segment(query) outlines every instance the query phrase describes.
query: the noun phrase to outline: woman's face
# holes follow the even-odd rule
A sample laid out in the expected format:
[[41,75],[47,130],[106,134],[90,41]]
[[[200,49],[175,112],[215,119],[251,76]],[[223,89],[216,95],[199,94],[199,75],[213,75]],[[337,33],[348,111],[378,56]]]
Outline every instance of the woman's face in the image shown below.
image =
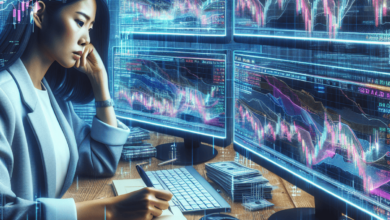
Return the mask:
[[90,38],[89,31],[93,28],[96,12],[96,4],[95,0],[80,0],[76,2],[61,8],[59,12],[54,15],[42,19],[42,29],[39,37],[41,45],[46,56],[49,56],[50,60],[55,60],[62,66],[66,68],[70,68],[74,66],[77,61],[75,55],[83,51],[86,45],[90,43]]

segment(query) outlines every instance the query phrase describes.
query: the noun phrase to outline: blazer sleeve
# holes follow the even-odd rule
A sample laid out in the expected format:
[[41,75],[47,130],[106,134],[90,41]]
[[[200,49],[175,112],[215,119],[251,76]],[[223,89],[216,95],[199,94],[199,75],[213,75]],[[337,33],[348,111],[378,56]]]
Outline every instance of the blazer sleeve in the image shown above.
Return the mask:
[[114,127],[105,123],[94,116],[92,126],[89,125],[84,121],[78,117],[74,110],[71,102],[68,102],[70,113],[79,153],[79,159],[76,172],[76,175],[83,175],[97,177],[107,177],[112,176],[115,174],[122,150],[125,143],[130,132],[129,128],[117,119],[118,127]]
[[27,200],[16,196],[11,187],[11,178],[14,160],[13,153],[11,147],[14,139],[18,137],[15,126],[16,126],[16,115],[13,106],[1,88],[0,89],[0,218],[3,219],[17,220],[34,219],[40,220],[51,219],[61,220],[70,219],[77,219],[75,203],[73,199],[59,199],[39,198],[35,201]]

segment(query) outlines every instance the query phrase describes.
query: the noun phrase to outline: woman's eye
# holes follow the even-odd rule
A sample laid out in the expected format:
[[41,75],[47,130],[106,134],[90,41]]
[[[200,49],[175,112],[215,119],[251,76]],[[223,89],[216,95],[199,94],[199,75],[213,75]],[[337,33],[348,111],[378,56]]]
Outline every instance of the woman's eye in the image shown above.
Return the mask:
[[81,28],[84,24],[84,22],[80,21],[76,21],[80,26]]

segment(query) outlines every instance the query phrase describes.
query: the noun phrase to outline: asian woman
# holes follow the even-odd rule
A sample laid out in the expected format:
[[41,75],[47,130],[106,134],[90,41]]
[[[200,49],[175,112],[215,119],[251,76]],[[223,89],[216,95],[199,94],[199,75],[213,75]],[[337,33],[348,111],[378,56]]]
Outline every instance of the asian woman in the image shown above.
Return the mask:
[[[106,68],[107,64],[109,27],[109,12],[105,0],[67,0],[66,2],[50,0],[7,3],[7,7],[13,7],[0,35],[0,57],[5,63],[0,69],[0,216],[4,219],[80,219],[150,219],[161,214],[163,210],[168,208],[168,201],[173,197],[170,192],[151,188],[147,188],[131,193],[111,198],[75,203],[73,199],[60,199],[71,185],[76,175],[86,175],[92,178],[114,176],[122,149],[130,130],[116,118],[110,95]],[[91,126],[87,124],[75,114],[72,103],[88,103],[94,99],[96,104],[96,113]]]

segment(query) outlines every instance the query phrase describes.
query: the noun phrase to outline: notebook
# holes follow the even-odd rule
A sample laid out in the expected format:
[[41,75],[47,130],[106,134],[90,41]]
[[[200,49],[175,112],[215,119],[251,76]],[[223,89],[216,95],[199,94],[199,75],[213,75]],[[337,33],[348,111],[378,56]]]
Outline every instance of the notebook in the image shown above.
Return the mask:
[[[120,195],[133,192],[143,188],[146,187],[146,186],[142,179],[127,179],[123,180],[113,180],[113,187],[117,196]],[[172,202],[173,201],[169,201],[169,203],[171,211],[167,210],[163,210],[162,215],[158,217],[153,218],[153,220],[186,220],[186,219],[178,207],[175,206]]]

